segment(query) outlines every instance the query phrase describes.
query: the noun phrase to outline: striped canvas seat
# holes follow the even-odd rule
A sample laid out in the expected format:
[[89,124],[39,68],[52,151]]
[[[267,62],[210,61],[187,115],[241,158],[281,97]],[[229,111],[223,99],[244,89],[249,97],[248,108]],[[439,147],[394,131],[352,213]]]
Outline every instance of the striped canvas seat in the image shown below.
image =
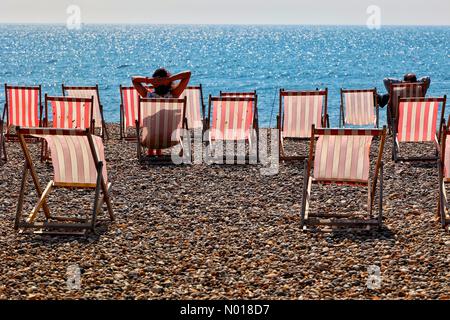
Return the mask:
[[95,121],[95,128],[103,128],[104,126],[102,113],[99,94],[98,86],[86,87],[71,87],[63,85],[63,94],[66,96],[80,98],[89,98],[94,97],[94,108],[93,117]]
[[370,166],[369,156],[372,139],[372,135],[324,135],[319,137],[316,148],[314,167],[314,174],[313,176],[316,181],[332,181],[341,182],[368,183]]
[[323,124],[324,116],[326,112],[326,107],[327,91],[282,91],[280,93],[281,97],[280,106],[280,114],[283,114],[282,118],[281,133],[283,138],[309,138],[311,134],[311,126],[314,125],[318,128],[322,128]]
[[25,87],[5,85],[5,90],[7,118],[7,129],[13,126],[39,127],[40,123],[41,91],[41,87]]
[[[96,165],[94,161],[87,136],[68,135],[64,134],[59,135],[34,135],[37,137],[45,139],[50,149],[52,162],[54,170],[54,182],[55,186],[81,186],[95,188],[97,183],[97,174]],[[103,179],[107,185],[107,174],[106,163],[104,153],[104,147],[101,137],[96,136],[92,136],[96,153],[99,161],[103,161]]]
[[399,156],[400,143],[409,142],[417,143],[428,142],[434,142],[437,150],[444,120],[446,97],[441,98],[423,98],[419,97],[411,98],[402,98],[399,100],[398,115],[398,120],[394,130],[393,157],[394,161],[436,161],[438,156],[427,157],[423,156],[419,157],[404,158]]
[[150,149],[159,150],[170,148],[180,143],[181,139],[181,130],[184,124],[186,105],[186,99],[145,99],[141,98],[138,118],[139,124],[142,129],[140,140],[141,145]]
[[[351,227],[358,227],[362,226],[368,228],[374,227],[381,228],[382,222],[383,163],[382,159],[384,146],[386,138],[386,126],[382,130],[374,129],[369,130],[355,129],[316,129],[313,125],[310,142],[310,156],[305,162],[303,193],[301,215],[301,227],[306,228],[312,226]],[[352,212],[333,212],[327,209],[323,212],[310,212],[311,193],[313,184],[320,184],[349,185],[367,189],[367,214],[359,210]],[[371,177],[371,168],[370,153],[373,137],[380,137],[377,160]],[[379,175],[380,179],[378,195],[378,217],[373,214]]]
[[210,125],[210,140],[238,141],[242,140],[251,141],[251,135],[254,128],[254,122],[256,103],[256,98],[226,97],[210,97],[210,109],[213,109],[212,121]]
[[344,113],[344,117],[343,122],[344,126],[347,125],[352,125],[361,126],[370,125],[377,126],[376,101],[376,90],[375,89],[371,90],[341,90],[341,97],[342,101],[341,103]]
[[50,106],[52,111],[53,128],[68,129],[90,129],[92,126],[93,102],[93,98],[89,99],[66,97],[51,97],[45,96],[47,112],[48,115],[48,106]]
[[126,135],[126,128],[136,128],[136,122],[138,119],[138,114],[139,100],[140,96],[137,90],[133,87],[124,87],[120,86],[121,98],[121,110],[123,118],[122,121],[123,127],[123,131]]
[[397,138],[398,142],[428,142],[437,141],[436,133],[439,107],[440,103],[438,101],[422,100],[414,100],[406,101],[402,100],[399,104],[399,117],[397,131]]
[[186,112],[187,124],[189,129],[203,129],[203,121],[204,107],[203,100],[202,85],[198,86],[193,86],[187,87],[180,98],[185,98],[186,96],[187,101]]
[[[109,194],[111,183],[108,183],[106,163],[102,138],[91,135],[88,129],[83,130],[75,129],[31,128],[25,128],[17,127],[18,136],[26,162],[23,173],[15,220],[15,229],[21,232],[36,230],[40,233],[80,235],[89,230],[94,232],[99,221],[97,217],[103,209],[103,205],[105,202],[111,221],[115,220]],[[86,189],[95,190],[90,213],[82,212],[85,206],[66,208],[64,215],[54,216],[49,208],[48,197],[54,188],[78,189]],[[50,150],[54,176],[53,180],[49,181],[44,190],[41,186],[40,181],[33,163],[32,157],[24,136],[33,136],[40,139],[44,139]],[[27,178],[30,173],[39,199],[29,214],[24,218],[22,213],[27,187]],[[36,220],[42,209],[46,219],[42,222]],[[67,213],[75,210],[77,214]]]

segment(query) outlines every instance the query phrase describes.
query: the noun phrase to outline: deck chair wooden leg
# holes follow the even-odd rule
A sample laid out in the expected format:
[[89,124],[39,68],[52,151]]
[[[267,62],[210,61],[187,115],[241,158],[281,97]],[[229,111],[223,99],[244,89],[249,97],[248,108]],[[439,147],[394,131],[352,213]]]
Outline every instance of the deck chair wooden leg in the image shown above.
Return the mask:
[[380,171],[380,175],[379,194],[379,206],[378,211],[379,209],[378,220],[378,228],[380,229],[382,228],[383,212],[383,198],[384,170],[384,164],[385,163],[381,162]]
[[[24,153],[27,165],[28,166],[32,177],[33,183],[35,187],[39,197],[41,197],[43,192],[39,182],[39,179],[33,165],[32,159],[28,149],[27,145],[23,136],[19,134],[19,141],[21,145],[22,149]],[[49,208],[47,204],[44,199],[43,207],[44,213],[47,219],[50,219],[50,212]]]
[[53,186],[53,181],[50,181],[42,194],[38,202],[31,212],[27,220],[27,223],[33,223],[39,211],[42,207],[47,197],[51,191]]
[[107,208],[110,218],[111,222],[115,220],[115,218],[111,202],[110,194],[111,184],[106,185],[103,180],[102,185],[103,193],[102,206],[104,201],[105,203],[106,201]]
[[103,163],[100,161],[97,165],[97,181],[96,185],[94,202],[93,209],[92,217],[91,226],[92,231],[95,233],[95,229],[96,223],[97,213],[99,210],[99,204],[101,185],[103,180],[102,177],[102,173]]
[[309,177],[308,166],[308,162],[306,159],[304,162],[304,175],[303,180],[304,178],[303,185],[302,201],[301,216],[301,220],[300,224],[301,230],[303,230],[305,226],[305,217],[306,213],[307,201],[309,201],[308,191],[309,187],[309,182],[310,184]]
[[21,183],[20,191],[16,210],[15,224],[14,226],[15,230],[18,230],[22,213],[23,209],[23,205],[25,192],[26,188],[28,175],[29,171],[29,167],[27,162],[25,162]]
[[438,211],[438,215],[441,221],[442,227],[445,228],[446,224],[446,209],[447,207],[445,193],[445,185],[443,179],[443,168],[441,163],[440,160],[438,164],[439,170],[439,192]]

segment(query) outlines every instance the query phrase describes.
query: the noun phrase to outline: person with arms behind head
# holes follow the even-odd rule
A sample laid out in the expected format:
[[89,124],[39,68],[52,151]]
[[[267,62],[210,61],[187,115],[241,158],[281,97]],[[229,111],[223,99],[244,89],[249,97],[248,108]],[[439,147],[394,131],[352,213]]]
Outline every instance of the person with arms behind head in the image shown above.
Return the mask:
[[[134,87],[142,98],[178,98],[181,96],[188,85],[191,75],[190,70],[173,75],[170,74],[170,72],[163,68],[158,68],[153,74],[152,78],[139,76],[132,77],[132,82]],[[161,155],[161,150],[148,150],[148,155]]]

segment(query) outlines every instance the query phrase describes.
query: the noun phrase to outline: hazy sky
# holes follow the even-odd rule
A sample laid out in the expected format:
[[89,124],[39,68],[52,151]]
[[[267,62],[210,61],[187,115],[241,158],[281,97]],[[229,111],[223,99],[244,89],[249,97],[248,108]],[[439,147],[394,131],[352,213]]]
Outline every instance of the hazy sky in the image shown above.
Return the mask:
[[0,0],[0,23],[65,23],[68,16],[66,12],[67,7],[72,4],[78,5],[81,9],[81,18],[83,23],[137,23],[160,24],[164,23],[175,24],[324,24],[365,24],[368,18],[366,11],[369,5],[378,5],[381,9],[381,23],[387,25],[397,24],[422,25],[450,25],[450,0],[159,0],[26,0]]

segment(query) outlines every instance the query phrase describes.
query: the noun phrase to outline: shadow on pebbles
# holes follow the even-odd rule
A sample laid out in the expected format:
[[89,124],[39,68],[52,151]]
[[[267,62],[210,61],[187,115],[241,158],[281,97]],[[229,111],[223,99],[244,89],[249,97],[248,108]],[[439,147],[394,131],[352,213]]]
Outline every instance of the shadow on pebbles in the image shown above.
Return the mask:
[[[170,166],[140,165],[136,159],[135,144],[118,141],[118,126],[112,125],[110,129],[112,137],[106,144],[107,166],[110,180],[113,184],[112,198],[116,221],[105,226],[98,234],[84,237],[57,237],[17,234],[13,228],[15,211],[24,159],[17,144],[8,143],[9,162],[0,167],[0,299],[166,299],[450,299],[450,238],[441,227],[437,218],[438,181],[436,166],[430,165],[394,164],[391,160],[391,137],[387,142],[385,151],[384,226],[382,231],[354,232],[302,232],[299,227],[303,173],[303,162],[281,163],[278,175],[266,176],[260,173],[261,166],[224,166],[216,165]],[[323,208],[342,210],[352,206],[364,210],[366,193],[348,188],[331,187],[331,192],[313,192],[313,199]],[[93,193],[57,191],[49,200],[50,206],[61,213],[91,209]],[[42,185],[51,177],[51,166],[37,162]],[[72,266],[80,270],[80,282],[76,288],[67,284]],[[25,209],[29,210],[37,199],[30,186],[27,192]],[[369,269],[380,269],[380,280],[374,287]],[[32,146],[33,156],[37,161],[38,147]],[[305,147],[290,143],[291,151]],[[411,146],[401,150],[407,153]]]

